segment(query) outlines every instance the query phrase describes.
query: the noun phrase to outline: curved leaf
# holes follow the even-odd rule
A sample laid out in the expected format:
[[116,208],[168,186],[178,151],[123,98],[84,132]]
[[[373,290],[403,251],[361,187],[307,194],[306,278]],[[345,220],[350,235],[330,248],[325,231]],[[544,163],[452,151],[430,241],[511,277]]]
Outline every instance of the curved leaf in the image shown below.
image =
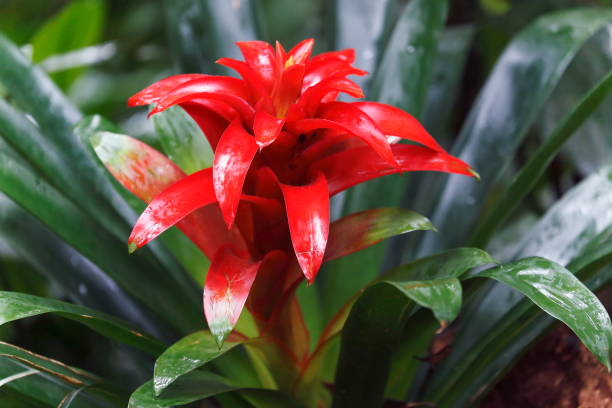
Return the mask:
[[376,244],[388,238],[416,230],[435,230],[435,228],[427,218],[415,212],[407,210],[394,208],[380,208],[382,209],[367,210],[344,217],[330,225],[329,238],[325,254],[325,261],[330,261],[361,250]]
[[[612,19],[612,8],[583,8],[557,12],[542,16],[516,36],[500,58],[468,117],[452,150],[453,154],[470,163],[481,174],[482,182],[474,183],[453,176],[444,181],[441,188],[442,194],[431,214],[433,223],[443,232],[435,237],[429,235],[420,242],[416,254],[420,256],[455,245],[463,239],[478,215],[488,193],[510,162],[527,131],[537,118],[542,107],[561,78],[568,65],[585,42],[596,32]],[[419,195],[432,190],[432,182],[423,183]]]
[[[100,39],[105,18],[105,2],[98,0],[78,0],[70,3],[43,25],[36,33],[31,41],[33,49],[32,59],[34,63],[39,63],[52,56],[83,48],[96,43]],[[82,69],[75,69],[53,74],[52,79],[63,89],[67,89],[82,72]],[[73,35],[76,31],[79,35]]]
[[484,246],[495,231],[520,203],[539,181],[545,170],[564,144],[605,99],[612,89],[612,70],[592,88],[576,105],[572,111],[546,140],[525,166],[519,172],[494,207],[478,224],[472,234],[471,244],[477,246]]
[[241,342],[228,340],[219,348],[216,338],[208,331],[203,330],[191,334],[183,338],[164,351],[156,361],[154,374],[153,387],[156,395],[158,395],[180,377],[196,369],[201,367],[242,343]]
[[16,320],[45,313],[54,313],[79,322],[87,326],[105,336],[120,342],[140,349],[155,356],[160,354],[165,347],[162,343],[146,334],[142,333],[137,329],[118,319],[85,307],[59,301],[52,299],[39,297],[21,293],[0,291],[0,325]]

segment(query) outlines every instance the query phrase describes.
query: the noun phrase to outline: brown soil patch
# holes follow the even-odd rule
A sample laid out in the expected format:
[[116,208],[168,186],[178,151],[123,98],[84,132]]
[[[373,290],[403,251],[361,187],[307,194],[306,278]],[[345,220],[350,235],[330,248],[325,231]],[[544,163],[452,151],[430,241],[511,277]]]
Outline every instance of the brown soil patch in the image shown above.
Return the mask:
[[564,326],[560,326],[528,352],[483,401],[480,408],[612,408],[612,376],[580,342],[574,334]]

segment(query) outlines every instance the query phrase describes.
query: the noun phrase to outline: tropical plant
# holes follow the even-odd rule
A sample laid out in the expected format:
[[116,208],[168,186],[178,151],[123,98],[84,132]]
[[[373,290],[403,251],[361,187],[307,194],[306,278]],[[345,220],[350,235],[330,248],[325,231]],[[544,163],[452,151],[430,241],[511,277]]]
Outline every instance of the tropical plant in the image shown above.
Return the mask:
[[[181,71],[200,73],[166,76],[130,98],[130,105],[151,105],[154,138],[139,141],[99,115],[86,116],[57,88],[69,89],[83,72],[73,67],[50,78],[42,69],[48,56],[92,45],[98,38],[96,26],[71,44],[61,41],[67,28],[85,13],[98,20],[103,13],[101,0],[73,1],[35,35],[33,62],[6,37],[0,36],[0,191],[0,246],[5,290],[0,295],[1,324],[47,313],[62,317],[52,322],[67,331],[62,341],[79,346],[87,337],[63,320],[74,321],[123,346],[105,347],[93,359],[108,364],[109,380],[8,343],[0,343],[0,402],[14,407],[164,407],[191,404],[236,407],[380,407],[395,401],[434,403],[441,407],[475,406],[530,345],[559,320],[565,323],[609,371],[612,326],[605,308],[593,293],[610,283],[612,251],[612,167],[609,141],[599,132],[612,85],[609,54],[605,54],[612,8],[592,7],[557,11],[538,17],[511,40],[495,64],[454,141],[450,138],[453,105],[475,28],[445,26],[449,3],[442,0],[382,1],[334,0],[326,33],[317,43],[338,51],[312,54],[313,40],[302,41],[288,52],[261,41],[288,28],[273,24],[275,11],[295,2],[257,2],[167,1],[165,11],[174,60]],[[556,180],[546,173],[562,148],[568,168],[584,177],[553,204],[538,208]],[[433,338],[453,331],[452,352],[441,361],[429,352]],[[588,146],[574,147],[569,138],[586,130],[602,162],[595,164]],[[349,102],[347,96],[362,98],[361,87],[372,102]],[[460,174],[404,173],[415,170],[435,170]],[[352,65],[374,73],[351,80],[346,76],[365,73]],[[227,67],[237,71],[240,78],[227,76]],[[71,302],[52,299],[55,292]],[[204,309],[199,301],[204,284]]]

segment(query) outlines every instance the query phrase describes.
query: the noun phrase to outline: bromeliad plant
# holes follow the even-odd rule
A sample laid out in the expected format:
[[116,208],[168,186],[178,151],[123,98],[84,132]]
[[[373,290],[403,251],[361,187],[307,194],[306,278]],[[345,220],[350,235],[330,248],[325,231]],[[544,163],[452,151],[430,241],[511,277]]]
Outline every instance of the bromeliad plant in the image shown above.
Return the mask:
[[[475,174],[465,163],[447,153],[411,115],[387,105],[371,102],[336,102],[339,93],[362,98],[361,88],[346,76],[365,73],[352,67],[354,50],[324,53],[311,57],[314,41],[310,39],[297,44],[288,54],[278,42],[275,50],[264,41],[238,42],[246,62],[223,58],[218,63],[236,69],[243,79],[221,76],[189,74],[170,77],[153,84],[129,99],[131,105],[155,104],[151,115],[178,104],[200,125],[214,152],[213,166],[185,177],[168,159],[157,157],[155,162],[122,163],[111,171],[134,193],[146,201],[150,194],[140,194],[140,184],[121,173],[121,168],[141,168],[140,174],[151,172],[151,164],[175,169],[172,176],[176,182],[156,195],[137,222],[129,239],[131,251],[146,244],[176,223],[212,261],[204,289],[204,309],[210,329],[220,345],[235,325],[246,301],[262,333],[268,333],[287,349],[292,360],[301,364],[308,359],[308,337],[298,340],[304,344],[295,351],[286,336],[301,336],[299,311],[289,316],[280,311],[294,301],[294,292],[304,278],[312,284],[324,259],[332,260],[377,243],[370,235],[383,214],[373,212],[358,214],[340,220],[330,229],[329,198],[352,186],[370,179],[398,172],[433,170],[469,175]],[[196,210],[211,205],[207,213],[184,219]],[[404,139],[424,145],[389,144]],[[328,238],[332,243],[326,252]]]
[[[441,134],[451,87],[422,114],[437,48],[440,54],[435,71],[462,66],[446,60],[461,53],[446,44],[464,38],[463,56],[467,50],[466,29],[443,31],[446,1],[414,0],[400,13],[382,13],[392,1],[335,0],[333,42],[348,49],[312,55],[313,40],[305,40],[287,52],[278,44],[243,40],[256,37],[251,10],[216,1],[204,24],[204,37],[214,39],[214,46],[199,43],[188,33],[201,32],[191,0],[168,2],[168,25],[183,72],[221,72],[211,66],[192,67],[193,62],[234,55],[235,40],[244,60],[220,58],[218,66],[236,71],[238,77],[186,73],[162,79],[130,98],[130,105],[150,105],[161,151],[128,135],[98,116],[82,118],[78,109],[8,41],[0,36],[0,80],[9,99],[0,101],[0,189],[11,199],[0,199],[0,255],[25,260],[79,305],[7,290],[0,294],[0,323],[47,313],[71,319],[132,348],[123,350],[118,378],[146,382],[135,390],[111,384],[97,376],[2,342],[0,402],[30,406],[157,408],[190,404],[231,407],[380,407],[397,402],[433,403],[441,407],[473,407],[519,356],[556,318],[566,323],[607,368],[612,330],[607,312],[592,292],[611,281],[612,221],[609,211],[612,171],[609,166],[587,176],[517,240],[493,233],[537,182],[557,151],[612,91],[612,73],[601,75],[512,181],[495,184],[536,115],[582,45],[612,18],[612,10],[591,8],[549,14],[530,25],[508,46],[479,97],[450,155],[414,117],[430,117],[428,127]],[[407,182],[411,205],[431,216],[439,232],[413,233],[414,242],[395,242],[386,273],[379,274],[386,248],[380,241],[411,231],[434,229],[431,221],[415,212],[396,208]],[[439,333],[455,333],[451,354],[442,360],[430,351],[431,340]],[[362,85],[377,102],[345,101],[363,97]],[[363,13],[363,32],[347,31]],[[375,71],[370,83],[354,65]],[[148,361],[134,347],[155,358],[153,373]],[[203,309],[195,279],[204,285]],[[365,30],[378,17],[380,31]],[[468,162],[483,175],[476,181]],[[458,174],[433,176],[420,170]],[[342,12],[360,6],[361,13]],[[190,241],[174,231],[175,225]]]

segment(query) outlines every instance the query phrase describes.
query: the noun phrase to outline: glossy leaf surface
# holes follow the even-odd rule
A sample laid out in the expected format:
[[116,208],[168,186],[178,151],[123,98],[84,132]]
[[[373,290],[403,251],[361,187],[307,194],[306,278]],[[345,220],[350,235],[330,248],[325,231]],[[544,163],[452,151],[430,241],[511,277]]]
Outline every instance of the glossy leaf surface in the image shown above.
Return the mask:
[[576,105],[572,111],[559,126],[515,177],[511,184],[506,190],[493,209],[480,221],[473,233],[472,244],[478,246],[484,246],[496,229],[520,203],[526,195],[537,183],[550,163],[565,143],[584,122],[590,116],[612,91],[612,70],[590,90]]
[[238,254],[229,246],[223,246],[213,258],[211,266],[206,278],[204,290],[204,310],[209,327],[220,348],[224,341],[236,324],[239,318],[254,281],[261,262],[256,262],[250,259],[247,254]]
[[[583,8],[552,13],[541,17],[516,36],[501,56],[466,121],[451,153],[469,162],[481,174],[482,182],[478,183],[451,177],[444,181],[442,189],[443,193],[431,213],[432,220],[442,233],[435,237],[429,236],[422,241],[416,254],[420,256],[447,247],[455,245],[463,239],[481,209],[486,196],[510,161],[514,153],[571,61],[585,42],[596,32],[612,19],[612,9]],[[431,190],[431,183],[425,182],[419,195]]]
[[159,395],[176,380],[183,375],[203,366],[218,357],[240,344],[240,342],[228,340],[219,348],[215,336],[208,331],[203,330],[191,334],[180,340],[164,351],[162,355],[156,360],[153,383],[155,394]]
[[[386,67],[375,71],[369,93],[370,99],[397,106],[418,118],[424,105],[437,46],[435,40],[442,28],[447,6],[447,1],[418,0],[410,2],[399,16],[392,33],[398,40],[405,40],[405,47],[396,47],[389,45],[374,58],[387,62]],[[333,272],[322,274],[321,279],[323,310],[328,320],[353,294],[363,287],[379,273],[388,247],[384,243],[329,265],[327,269],[333,268]],[[357,186],[334,204],[333,219],[356,212],[377,207],[399,207],[406,181],[402,176],[392,176],[385,179],[377,179],[361,186]],[[368,20],[380,25],[382,9],[378,9],[377,13],[367,16]],[[385,18],[392,22],[397,11],[393,8],[394,4],[388,4],[392,8]],[[368,3],[367,7],[382,8],[383,3],[377,0],[376,5]],[[356,268],[363,270],[357,277],[353,272]],[[402,100],[396,100],[392,95],[402,94]],[[429,17],[425,25],[422,21],[423,16]],[[359,7],[352,0],[351,7]],[[368,25],[371,30],[375,30],[375,25]],[[371,40],[363,43],[363,45],[371,44]],[[401,65],[393,65],[394,60]]]
[[598,298],[581,283],[571,272],[559,265],[542,258],[532,257],[481,272],[475,276],[493,278],[518,290],[551,315],[567,324],[577,335],[589,350],[610,370],[609,356],[611,351],[610,341],[612,334],[612,326],[608,314]]
[[191,174],[195,172],[211,166],[213,161],[213,153],[210,146],[202,132],[195,122],[179,107],[172,107],[167,110],[151,117],[164,151],[170,160],[175,163],[187,174]]
[[481,250],[470,248],[459,248],[421,259],[397,268],[383,275],[380,280],[386,281],[371,286],[358,298],[351,310],[342,332],[342,342],[336,377],[333,407],[347,407],[351,406],[378,407],[382,402],[386,385],[390,372],[393,353],[410,312],[415,306],[414,300],[427,307],[432,307],[436,316],[448,319],[454,318],[461,301],[461,291],[457,279],[469,269],[494,262],[490,256]]
[[158,355],[164,348],[163,344],[146,334],[142,334],[139,330],[116,318],[85,307],[50,299],[14,292],[1,291],[0,296],[0,325],[16,320],[45,313],[53,313],[79,322],[107,337],[143,350],[153,355]]
[[331,224],[329,235],[329,241],[326,249],[325,260],[330,261],[361,250],[376,244],[385,239],[398,235],[417,230],[435,230],[435,228],[427,218],[412,211],[392,208],[384,208],[364,211],[347,216]]
[[[313,182],[305,186],[299,186],[281,185],[285,203],[293,247],[301,268],[308,281],[312,283],[322,263],[329,234],[329,196],[327,182],[324,175],[319,174]],[[306,196],[310,200],[302,200]]]
[[[27,166],[8,151],[0,147],[0,184],[4,193],[37,217],[67,242],[101,268],[130,294],[154,310],[161,311],[170,320],[169,324],[192,328],[197,318],[197,303],[188,296],[176,297],[167,295],[169,291],[177,293],[189,293],[188,289],[180,284],[148,259],[140,258],[128,259],[125,247],[108,232],[98,227],[94,222]],[[159,295],[152,296],[153,292]]]

